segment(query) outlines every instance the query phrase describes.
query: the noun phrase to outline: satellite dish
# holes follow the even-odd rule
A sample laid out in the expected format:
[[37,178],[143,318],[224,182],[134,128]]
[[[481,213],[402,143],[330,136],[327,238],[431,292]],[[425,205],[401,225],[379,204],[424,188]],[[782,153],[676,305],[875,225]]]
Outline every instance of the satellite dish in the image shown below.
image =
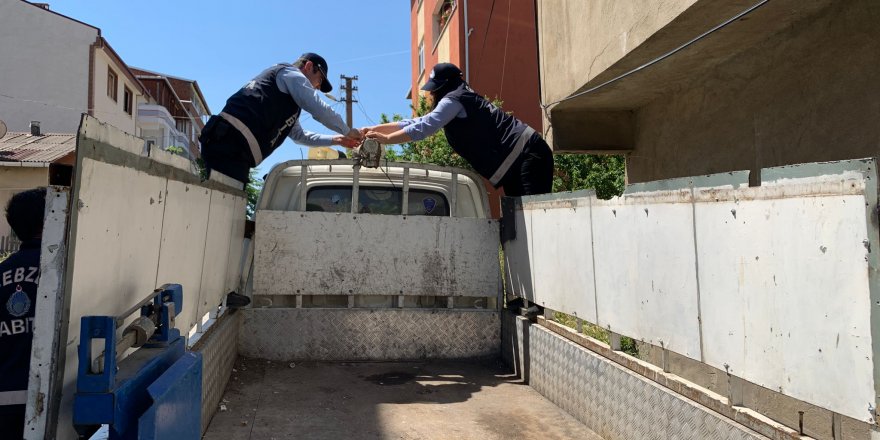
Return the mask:
[[0,121],[0,138],[2,138],[6,135],[7,131],[7,127],[5,123],[1,120]]

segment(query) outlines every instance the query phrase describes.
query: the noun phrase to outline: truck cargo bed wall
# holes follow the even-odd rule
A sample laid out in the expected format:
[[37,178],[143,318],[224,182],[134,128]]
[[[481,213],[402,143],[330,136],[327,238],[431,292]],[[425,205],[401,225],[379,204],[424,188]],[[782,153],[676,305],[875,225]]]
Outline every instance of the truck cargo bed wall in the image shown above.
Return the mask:
[[880,325],[880,295],[878,284],[877,172],[874,160],[813,164],[762,170],[762,187],[748,187],[746,172],[654,183],[630,188],[623,197],[600,201],[592,193],[558,194],[523,198],[515,210],[516,238],[505,245],[508,293],[593,323],[620,335],[628,336],[680,354],[756,384],[864,422],[873,423],[878,369],[877,350]]
[[484,219],[305,212],[258,211],[255,245],[254,295],[395,295],[496,297],[500,290],[497,221]]
[[259,210],[257,214],[254,259],[254,309],[245,310],[240,339],[240,353],[249,356],[277,360],[390,360],[495,356],[500,352],[500,323],[497,302],[500,292],[498,221],[487,219]]
[[[46,420],[40,425],[52,427],[57,423],[57,439],[75,438],[71,420],[70,404],[75,388],[80,317],[86,315],[118,315],[134,305],[163,283],[173,282],[183,285],[184,305],[176,319],[176,325],[184,335],[204,316],[219,306],[227,292],[236,289],[239,279],[239,261],[243,238],[246,199],[239,183],[215,174],[210,181],[201,182],[188,160],[157,149],[145,153],[143,140],[126,134],[91,117],[84,115],[78,136],[76,169],[69,223],[68,248],[61,330],[54,335],[62,341],[57,365],[60,392],[55,392],[48,400],[50,405],[60,405],[57,421]],[[51,342],[35,340],[35,344],[46,344]]]

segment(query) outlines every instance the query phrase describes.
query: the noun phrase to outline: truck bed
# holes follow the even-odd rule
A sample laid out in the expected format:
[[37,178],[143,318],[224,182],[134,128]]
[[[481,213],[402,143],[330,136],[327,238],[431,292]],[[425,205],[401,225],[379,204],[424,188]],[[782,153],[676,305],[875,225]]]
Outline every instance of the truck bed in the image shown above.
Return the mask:
[[333,439],[346,438],[369,439],[601,439],[596,434],[523,383],[498,361],[441,361],[366,363],[283,363],[239,357],[219,408],[203,439]]

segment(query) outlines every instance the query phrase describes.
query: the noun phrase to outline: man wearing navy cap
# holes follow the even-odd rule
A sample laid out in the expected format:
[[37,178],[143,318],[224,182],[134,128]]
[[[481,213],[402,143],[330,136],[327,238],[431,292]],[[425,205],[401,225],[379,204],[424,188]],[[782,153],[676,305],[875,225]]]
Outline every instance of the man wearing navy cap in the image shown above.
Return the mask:
[[495,187],[502,186],[506,195],[513,196],[548,193],[552,190],[553,160],[552,152],[542,137],[525,123],[499,109],[471,89],[463,79],[461,70],[452,63],[440,63],[433,68],[429,79],[421,89],[429,93],[428,99],[433,111],[419,118],[398,121],[362,129],[366,137],[376,139],[382,143],[391,144],[422,140],[443,128],[449,145]]
[[[287,136],[299,144],[311,146],[341,145],[347,148],[355,147],[362,136],[359,131],[347,126],[340,115],[336,113],[321,99],[318,91],[328,93],[333,89],[327,77],[328,67],[324,58],[314,53],[305,53],[292,64],[278,64],[263,71],[228,99],[221,113],[210,118],[200,137],[202,157],[209,172],[215,170],[244,183],[248,181],[250,168],[255,167],[280,146]],[[307,111],[319,122],[339,134],[338,136],[317,134],[303,130],[299,121],[302,109]]]

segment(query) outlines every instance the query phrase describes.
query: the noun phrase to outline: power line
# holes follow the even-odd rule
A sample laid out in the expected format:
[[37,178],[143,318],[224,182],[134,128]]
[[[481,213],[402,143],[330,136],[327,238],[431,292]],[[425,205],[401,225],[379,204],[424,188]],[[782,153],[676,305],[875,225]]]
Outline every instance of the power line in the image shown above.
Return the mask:
[[554,105],[571,100],[584,95],[591,93],[639,71],[643,70],[672,56],[713,33],[723,28],[745,16],[769,2],[771,0],[762,0],[757,3],[729,19],[670,51],[650,61],[620,75],[596,86],[562,99],[541,106],[546,112],[548,108]]
[[57,109],[75,111],[79,113],[90,112],[95,113],[114,114],[117,112],[110,111],[98,110],[95,108],[81,108],[69,107],[42,101],[16,97],[1,93],[0,92],[0,97],[1,97],[17,101],[43,105],[43,106],[57,108]]
[[[489,16],[486,23],[486,28],[484,34],[483,41],[481,47],[480,56],[483,57],[485,53],[485,47],[494,11],[495,5],[495,0],[493,0],[490,9]],[[467,63],[471,60],[466,60]]]
[[384,57],[406,54],[410,52],[408,48],[407,50],[398,51],[379,54],[369,55],[350,59],[336,62],[333,64],[342,64],[350,62],[359,61],[369,60]]
[[505,41],[502,66],[501,79],[499,91],[499,99],[503,99],[503,94],[504,80],[506,69],[506,59],[508,46],[510,26],[510,15],[512,4],[512,0],[509,0],[509,5],[507,19],[507,28],[505,37]]
[[359,92],[356,97],[358,97],[356,101],[358,105],[358,107],[362,113],[370,123],[374,125],[378,125],[378,123],[369,116],[368,112],[367,112],[362,104],[362,100],[359,95]]

